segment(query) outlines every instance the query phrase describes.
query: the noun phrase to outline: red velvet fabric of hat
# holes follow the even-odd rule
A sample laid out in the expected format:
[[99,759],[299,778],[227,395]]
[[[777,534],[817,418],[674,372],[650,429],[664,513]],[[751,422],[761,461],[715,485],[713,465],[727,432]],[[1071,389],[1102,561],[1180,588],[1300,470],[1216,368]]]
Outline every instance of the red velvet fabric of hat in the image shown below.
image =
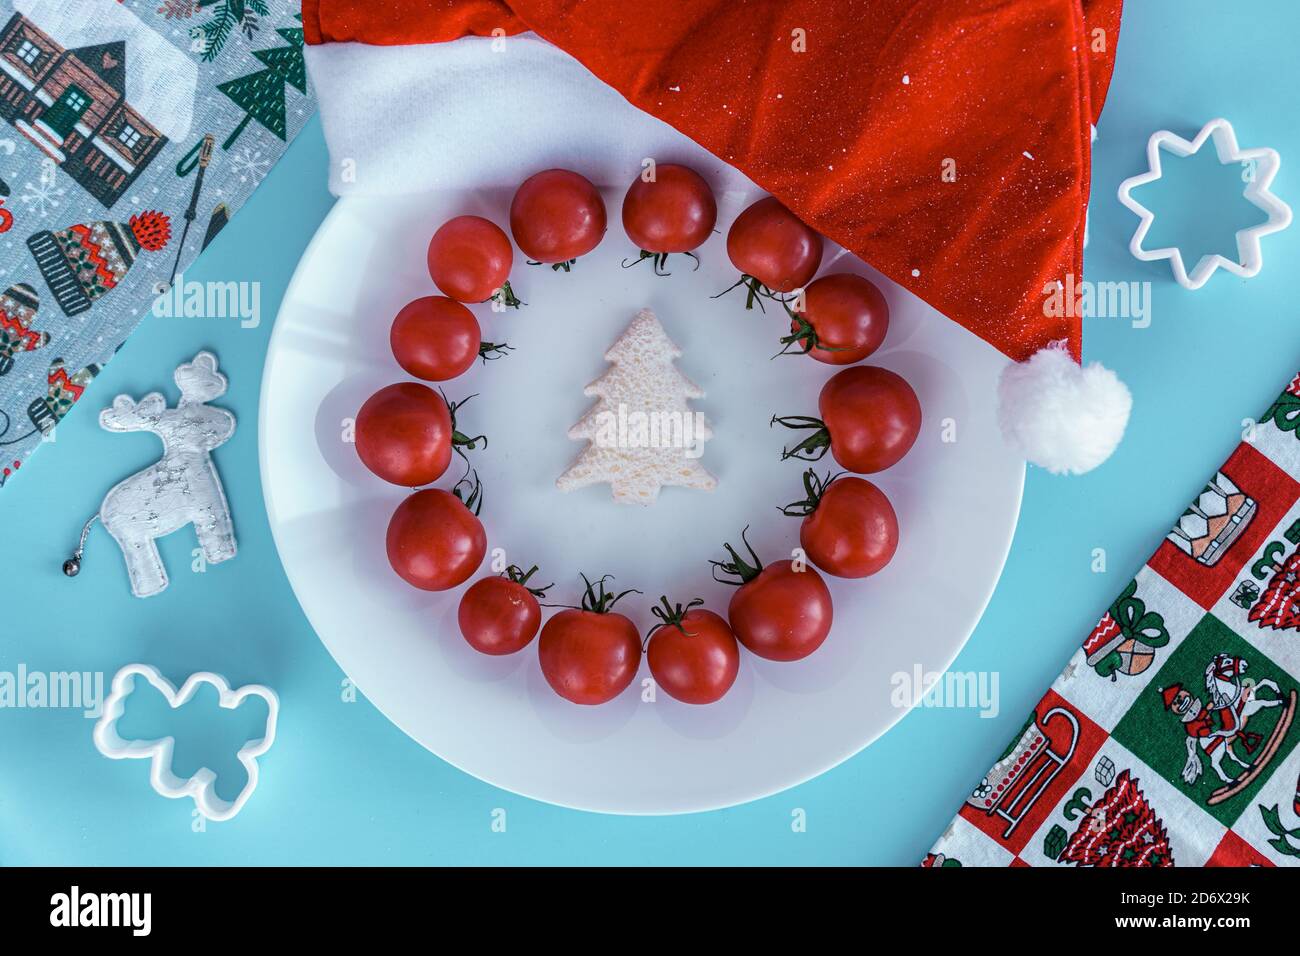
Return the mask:
[[[709,0],[639,3],[622,0],[304,0],[305,38],[312,44],[351,41],[374,45],[444,42],[464,36],[534,32],[567,52],[634,105],[669,124],[770,191],[806,222],[1022,364],[1056,342],[1077,362],[1081,357],[1081,317],[1043,306],[1056,284],[1082,275],[1083,237],[1090,178],[1090,140],[1113,70],[1122,0]],[[1081,464],[1067,460],[1052,470],[1081,471],[1097,463],[1086,455]],[[1061,379],[1055,357],[1051,369],[1036,369],[1034,381]],[[1088,398],[1074,389],[1051,400],[1073,406]],[[1011,393],[1019,405],[1029,404],[1027,387]],[[1127,420],[1128,391],[1117,381],[1124,416]],[[1047,426],[1031,421],[1034,436]]]

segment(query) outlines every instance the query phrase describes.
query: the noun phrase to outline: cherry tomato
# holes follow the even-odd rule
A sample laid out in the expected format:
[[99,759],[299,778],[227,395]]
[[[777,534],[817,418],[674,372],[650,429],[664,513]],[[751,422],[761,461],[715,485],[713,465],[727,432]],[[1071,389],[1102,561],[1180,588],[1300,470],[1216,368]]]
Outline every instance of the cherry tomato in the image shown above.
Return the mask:
[[426,296],[413,300],[401,309],[391,325],[390,344],[398,364],[411,375],[428,381],[446,381],[467,371],[479,355],[481,332],[477,320],[465,305],[443,296]]
[[810,560],[824,571],[837,577],[860,578],[876,573],[892,559],[898,544],[898,526],[896,514],[885,494],[872,483],[857,477],[832,476],[821,480],[811,468],[803,477],[808,498],[781,510],[790,515],[804,515],[800,530],[800,544]]
[[388,558],[396,573],[414,587],[429,591],[442,591],[456,586],[468,579],[481,564],[486,554],[486,534],[478,517],[471,509],[475,496],[463,501],[453,493],[439,489],[425,489],[410,495],[396,509],[388,525],[386,544]]
[[735,681],[739,667],[739,653],[736,639],[725,619],[712,611],[697,607],[702,601],[694,600],[686,608],[670,605],[665,595],[662,608],[652,609],[662,622],[651,632],[646,653],[649,668],[658,686],[675,699],[691,704],[711,704],[725,695]]
[[597,246],[605,234],[607,221],[604,203],[596,187],[584,177],[570,170],[549,169],[532,175],[520,185],[513,198],[510,210],[510,229],[520,249],[530,260],[566,268],[577,258],[588,253]]
[[486,577],[476,582],[463,594],[458,611],[458,623],[465,640],[476,650],[489,655],[504,655],[516,652],[530,643],[540,627],[541,615],[538,599],[547,588],[530,588],[527,583],[537,567],[525,572],[512,565],[503,576]]
[[587,585],[581,608],[570,608],[553,615],[543,627],[538,643],[539,660],[544,677],[557,694],[575,704],[595,705],[607,702],[620,694],[632,683],[640,664],[641,640],[634,623],[627,616],[609,610],[628,591],[615,595],[605,593],[603,577],[594,585],[584,579]]
[[819,397],[820,419],[806,416],[773,417],[772,422],[793,429],[812,429],[814,433],[793,447],[783,450],[782,457],[818,460],[829,450],[842,467],[855,473],[874,473],[892,466],[908,452],[918,437],[922,416],[920,404],[910,385],[896,373],[875,366],[852,366],[836,373],[824,384]]
[[409,487],[425,485],[437,480],[449,466],[452,450],[453,423],[446,400],[425,385],[407,382],[387,386],[374,393],[361,407],[355,420],[355,442],[357,453],[367,468],[379,477],[392,483]]
[[875,285],[863,277],[848,272],[823,276],[807,286],[803,298],[803,308],[793,314],[790,336],[781,340],[788,350],[794,344],[818,361],[834,365],[847,365],[861,361],[879,348],[888,333],[889,309],[884,296]]
[[627,237],[642,251],[660,256],[670,253],[685,253],[695,249],[709,237],[716,223],[717,211],[716,201],[708,184],[698,173],[688,167],[672,164],[664,164],[654,167],[655,180],[647,181],[639,176],[628,189],[622,207],[622,220]]
[[727,562],[713,562],[716,575],[719,570],[739,580],[727,583],[740,584],[729,603],[728,617],[736,638],[750,651],[763,658],[779,661],[791,661],[803,659],[820,647],[830,632],[833,614],[831,595],[824,581],[814,568],[808,567],[798,571],[791,560],[779,561],[765,567],[745,540],[750,556],[749,561],[743,560],[729,544],[725,545],[730,557]]
[[429,244],[427,258],[430,275],[437,287],[446,295],[462,303],[476,303],[486,301],[500,292],[506,305],[517,307],[518,303],[510,289],[508,279],[513,261],[513,249],[504,231],[485,218],[466,215],[454,218],[443,224],[434,234]]
[[798,219],[774,197],[769,196],[754,203],[740,214],[730,228],[727,239],[727,251],[732,262],[743,274],[738,284],[745,284],[748,288],[747,308],[752,306],[756,296],[769,292],[789,292],[807,285],[816,272],[822,258],[823,246],[821,236]]

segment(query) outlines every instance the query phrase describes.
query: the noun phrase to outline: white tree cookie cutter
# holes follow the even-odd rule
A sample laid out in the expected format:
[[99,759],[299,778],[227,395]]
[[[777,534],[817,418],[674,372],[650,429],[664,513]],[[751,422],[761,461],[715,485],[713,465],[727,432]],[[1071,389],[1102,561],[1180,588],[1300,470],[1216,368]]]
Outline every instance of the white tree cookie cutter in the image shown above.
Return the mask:
[[[229,820],[239,813],[257,786],[259,775],[257,759],[269,749],[275,738],[279,706],[278,694],[264,685],[248,684],[233,690],[223,676],[205,671],[190,675],[179,690],[152,665],[136,663],[124,666],[115,675],[101,716],[94,727],[93,738],[96,748],[105,756],[115,759],[151,759],[150,782],[155,792],[172,799],[190,797],[204,817],[214,821]],[[116,725],[124,710],[126,700],[134,690],[136,676],[142,677],[162,693],[171,709],[176,710],[192,699],[201,684],[211,685],[218,691],[220,708],[234,709],[247,698],[257,695],[266,701],[268,710],[263,737],[246,741],[236,755],[247,772],[247,782],[233,801],[225,801],[215,791],[216,775],[205,766],[188,778],[180,778],[171,771],[175,740],[172,736],[150,741],[125,741],[117,732]]]
[[[1220,266],[1243,279],[1258,275],[1263,263],[1259,239],[1288,227],[1292,220],[1292,208],[1269,190],[1282,161],[1276,150],[1265,147],[1243,150],[1239,148],[1232,126],[1225,118],[1217,118],[1207,123],[1191,142],[1165,129],[1152,133],[1147,146],[1148,171],[1124,180],[1119,186],[1118,197],[1123,205],[1140,217],[1140,223],[1129,244],[1130,252],[1141,261],[1170,260],[1174,278],[1183,287],[1191,290],[1200,289]],[[1142,246],[1155,217],[1153,212],[1132,198],[1132,190],[1161,178],[1163,174],[1160,155],[1162,147],[1178,157],[1188,157],[1198,152],[1208,139],[1212,138],[1220,164],[1253,163],[1253,173],[1247,180],[1243,196],[1269,216],[1262,224],[1238,230],[1236,234],[1239,262],[1215,253],[1202,256],[1188,274],[1179,248],[1174,246],[1148,250]]]

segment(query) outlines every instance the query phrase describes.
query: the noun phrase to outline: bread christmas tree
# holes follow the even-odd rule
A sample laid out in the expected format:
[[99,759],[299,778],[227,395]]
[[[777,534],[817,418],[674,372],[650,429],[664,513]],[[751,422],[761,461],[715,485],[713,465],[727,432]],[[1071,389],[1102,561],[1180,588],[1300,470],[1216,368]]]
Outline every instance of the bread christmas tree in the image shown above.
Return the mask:
[[643,309],[635,316],[624,333],[603,356],[613,367],[584,389],[584,394],[598,401],[567,433],[571,439],[588,441],[588,445],[557,481],[557,487],[566,492],[595,483],[610,483],[614,500],[625,503],[649,504],[655,501],[663,485],[711,490],[717,480],[699,464],[704,442],[713,436],[704,415],[691,410],[689,400],[703,398],[705,393],[678,370],[674,362],[683,353],[668,337],[652,310]]

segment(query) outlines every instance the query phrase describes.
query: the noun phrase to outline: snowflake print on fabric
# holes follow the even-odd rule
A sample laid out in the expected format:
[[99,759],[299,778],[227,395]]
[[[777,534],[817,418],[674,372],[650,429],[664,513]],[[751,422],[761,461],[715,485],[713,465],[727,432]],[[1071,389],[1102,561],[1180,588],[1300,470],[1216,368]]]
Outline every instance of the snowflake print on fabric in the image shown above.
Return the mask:
[[25,212],[41,218],[58,211],[66,202],[67,189],[59,185],[58,181],[55,177],[42,175],[36,183],[28,182],[23,184],[22,192],[16,197],[23,205]]
[[230,160],[232,171],[238,175],[241,183],[253,179],[261,179],[269,169],[271,161],[265,158],[260,150],[253,150],[247,147],[242,147],[231,155]]

